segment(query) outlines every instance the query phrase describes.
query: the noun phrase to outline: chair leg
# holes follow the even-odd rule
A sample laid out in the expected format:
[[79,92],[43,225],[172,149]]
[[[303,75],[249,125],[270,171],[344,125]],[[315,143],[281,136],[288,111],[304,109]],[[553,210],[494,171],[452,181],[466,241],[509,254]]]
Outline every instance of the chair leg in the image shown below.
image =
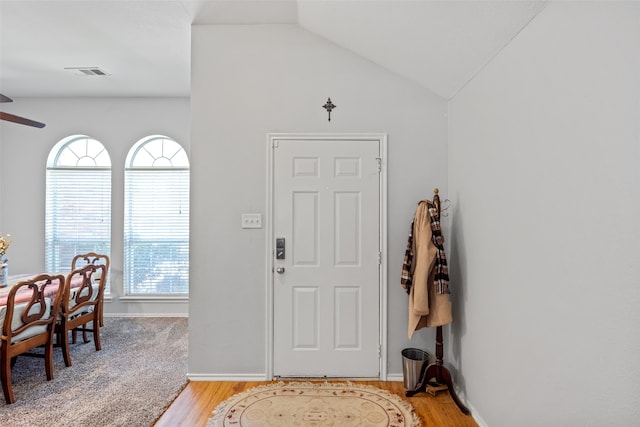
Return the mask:
[[86,323],[82,325],[82,329],[83,339],[84,343],[88,343],[90,340],[88,339],[87,332],[87,325]]
[[69,340],[68,336],[70,331],[63,330],[59,335],[58,341],[62,349],[63,357],[66,367],[70,367],[72,364],[70,356],[69,347]]
[[96,351],[100,351],[101,350],[100,329],[99,322],[100,324],[99,316],[95,316],[93,322],[93,337]]
[[11,404],[15,402],[15,397],[12,388],[11,370],[10,363],[10,359],[7,353],[6,348],[2,348],[0,352],[0,380],[2,384],[3,392],[5,400],[7,404]]
[[54,376],[53,373],[53,333],[52,333],[49,340],[45,346],[45,352],[44,356],[45,362],[45,369],[47,380],[52,380]]

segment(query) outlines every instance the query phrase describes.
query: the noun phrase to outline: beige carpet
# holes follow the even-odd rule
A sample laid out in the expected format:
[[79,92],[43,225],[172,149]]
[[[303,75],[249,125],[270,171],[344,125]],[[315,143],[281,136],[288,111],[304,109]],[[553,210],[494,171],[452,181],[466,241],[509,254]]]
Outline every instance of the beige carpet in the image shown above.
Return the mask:
[[318,427],[324,426],[347,427],[414,427],[422,425],[411,405],[400,397],[373,386],[350,383],[338,383],[280,382],[253,388],[233,396],[221,404],[215,409],[213,417],[208,420],[207,427],[274,427],[301,426]]
[[86,427],[119,426],[141,427],[152,426],[186,384],[188,328],[186,318],[107,318],[101,332],[102,351],[95,352],[93,340],[85,345],[80,338],[77,345],[71,345],[72,367],[65,367],[60,348],[54,349],[54,379],[47,382],[44,371],[44,360],[37,358],[19,357],[12,371],[16,404],[6,405],[0,392],[0,427]]

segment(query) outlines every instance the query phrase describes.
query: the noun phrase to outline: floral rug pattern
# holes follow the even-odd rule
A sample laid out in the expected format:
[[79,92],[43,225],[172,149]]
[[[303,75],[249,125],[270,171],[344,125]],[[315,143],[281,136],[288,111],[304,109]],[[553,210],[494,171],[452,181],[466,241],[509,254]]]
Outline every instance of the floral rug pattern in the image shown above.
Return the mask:
[[207,427],[277,427],[298,426],[313,427],[334,426],[354,427],[358,426],[379,427],[415,427],[421,424],[411,405],[400,397],[373,386],[349,383],[338,383],[281,382],[253,388],[231,397],[216,408],[213,417],[208,420]]

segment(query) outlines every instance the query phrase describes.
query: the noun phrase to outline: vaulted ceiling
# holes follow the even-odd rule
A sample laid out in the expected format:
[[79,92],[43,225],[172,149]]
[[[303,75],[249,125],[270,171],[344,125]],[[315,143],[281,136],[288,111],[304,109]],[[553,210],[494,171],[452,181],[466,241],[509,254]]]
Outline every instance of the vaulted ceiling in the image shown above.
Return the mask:
[[[547,5],[547,1],[365,0],[153,0],[126,1],[104,0],[0,0],[0,93],[14,97],[141,96],[190,96],[190,25],[195,24],[229,24],[282,23],[295,24],[429,89],[448,100]],[[86,75],[78,67],[97,67],[109,76]]]

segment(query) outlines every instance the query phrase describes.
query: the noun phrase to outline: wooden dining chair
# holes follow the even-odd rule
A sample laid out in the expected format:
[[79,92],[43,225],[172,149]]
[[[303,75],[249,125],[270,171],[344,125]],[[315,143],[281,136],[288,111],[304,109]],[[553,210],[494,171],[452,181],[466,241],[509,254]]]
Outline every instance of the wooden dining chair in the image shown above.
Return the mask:
[[[69,332],[75,333],[82,330],[84,342],[88,343],[87,332],[92,332],[96,351],[101,350],[100,334],[99,307],[102,306],[106,273],[106,268],[104,264],[98,265],[88,264],[83,267],[74,270],[67,275],[59,311],[59,319],[55,327],[56,335],[56,345],[62,347],[64,360],[67,367],[72,366],[69,348]],[[92,323],[92,328],[87,327],[88,323]]]
[[[101,265],[101,264],[106,266],[106,270],[105,281],[108,277],[110,263],[110,259],[108,255],[104,254],[100,254],[93,252],[88,252],[90,253],[76,255],[73,259],[72,262],[71,270],[74,270],[81,266],[81,261],[85,261],[85,264]],[[101,304],[99,308],[99,312],[100,326],[104,326],[104,321],[103,304]],[[75,334],[72,341],[75,343]],[[105,282],[105,288],[107,286]]]
[[[0,307],[0,322],[2,326],[2,334],[0,340],[0,375],[5,401],[9,404],[16,402],[12,387],[11,369],[12,361],[19,355],[43,357],[45,362],[45,369],[47,380],[53,380],[53,347],[54,327],[62,296],[65,285],[65,277],[61,275],[54,275],[42,274],[27,280],[19,282],[11,288],[7,298],[7,305]],[[33,348],[44,346],[44,353],[29,353]]]

